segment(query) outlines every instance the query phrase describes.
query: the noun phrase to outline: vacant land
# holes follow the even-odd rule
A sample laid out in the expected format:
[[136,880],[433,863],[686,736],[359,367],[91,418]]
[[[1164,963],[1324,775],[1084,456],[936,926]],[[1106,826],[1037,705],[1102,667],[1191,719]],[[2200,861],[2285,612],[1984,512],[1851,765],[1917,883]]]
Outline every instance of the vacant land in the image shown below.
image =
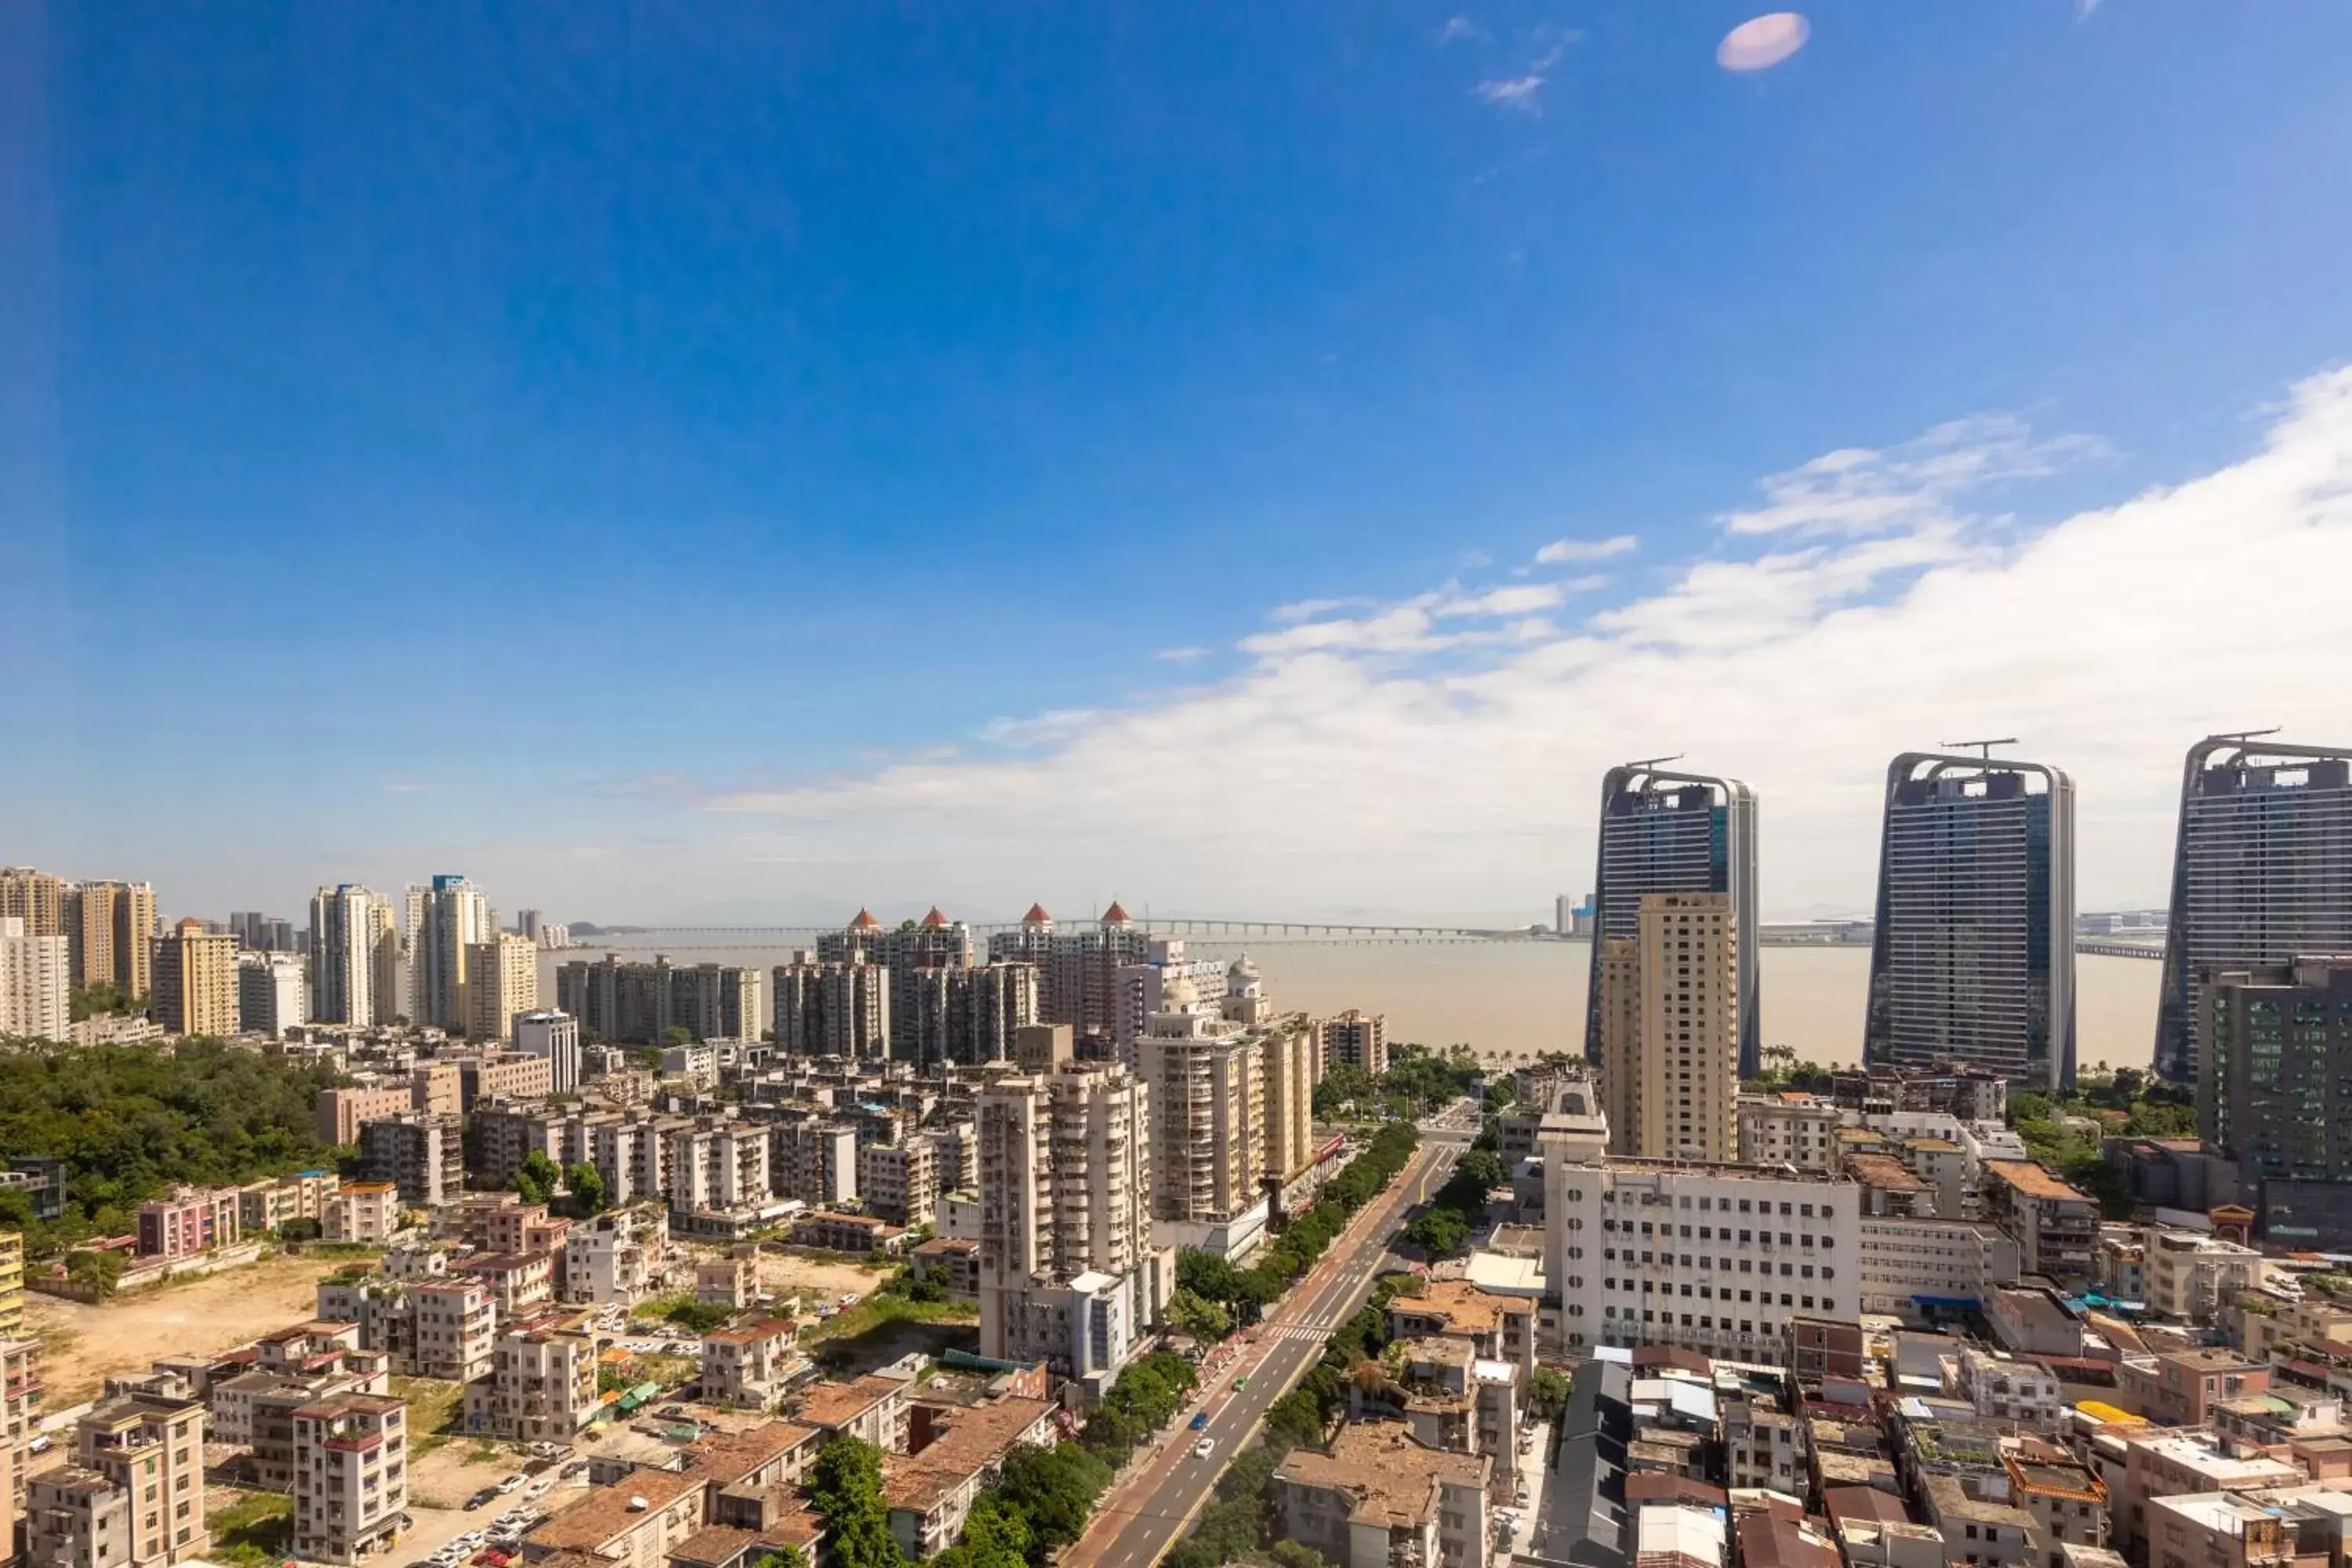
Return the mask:
[[171,1282],[92,1306],[28,1292],[26,1298],[26,1329],[44,1344],[45,1405],[52,1410],[68,1408],[99,1394],[106,1375],[145,1371],[159,1356],[206,1354],[249,1341],[260,1334],[314,1317],[317,1281],[347,1264],[343,1259],[280,1257],[185,1282]]
[[762,1290],[775,1294],[801,1294],[807,1305],[848,1295],[863,1298],[876,1288],[889,1273],[860,1263],[827,1260],[790,1254],[761,1252],[759,1260]]

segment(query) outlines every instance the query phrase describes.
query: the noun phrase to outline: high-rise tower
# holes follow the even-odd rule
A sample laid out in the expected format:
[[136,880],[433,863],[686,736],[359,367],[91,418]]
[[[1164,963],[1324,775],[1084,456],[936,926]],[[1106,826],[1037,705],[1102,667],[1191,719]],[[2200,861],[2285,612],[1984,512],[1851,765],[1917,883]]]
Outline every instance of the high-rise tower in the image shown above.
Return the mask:
[[1727,895],[1735,931],[1739,1076],[1749,1079],[1760,1071],[1759,984],[1756,951],[1758,879],[1758,798],[1750,787],[1734,779],[1666,771],[1652,762],[1613,767],[1604,777],[1601,810],[1585,1053],[1590,1061],[1601,1060],[1603,950],[1609,941],[1637,938],[1643,898],[1652,893],[1722,893]]
[[2305,956],[2352,953],[2352,749],[2305,746],[2245,736],[2212,736],[2187,752],[2154,1055],[2156,1071],[2173,1081],[2194,1082],[2199,1075],[2197,1036],[2204,978],[2210,972],[2281,966]]
[[2054,1092],[2072,1087],[2074,1072],[2074,787],[2068,774],[2044,764],[1990,757],[1914,752],[1896,756],[1888,768],[1864,1046],[1864,1061],[1906,1068],[1959,1060],[2000,1071],[2017,1084]]

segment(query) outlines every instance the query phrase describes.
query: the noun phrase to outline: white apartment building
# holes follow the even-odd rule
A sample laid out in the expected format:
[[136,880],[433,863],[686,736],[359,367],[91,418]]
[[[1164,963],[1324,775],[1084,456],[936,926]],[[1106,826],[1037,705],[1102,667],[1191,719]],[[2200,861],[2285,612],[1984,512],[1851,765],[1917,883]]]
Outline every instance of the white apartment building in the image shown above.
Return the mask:
[[413,1341],[410,1356],[414,1375],[467,1383],[490,1370],[496,1343],[496,1310],[493,1292],[487,1283],[472,1278],[446,1278],[414,1283],[407,1293],[412,1313]]
[[1924,1306],[1953,1307],[1989,1300],[1993,1289],[2014,1284],[2020,1274],[2019,1247],[2015,1239],[1990,1224],[1960,1219],[1864,1215],[1859,1222],[1859,1275],[1864,1311],[1895,1314]]
[[1157,1013],[1200,1012],[1211,1016],[1222,1016],[1227,985],[1227,967],[1221,960],[1189,960],[1181,938],[1152,938],[1143,961],[1116,967],[1113,1043],[1121,1061],[1133,1066],[1135,1042],[1147,1030],[1149,1019]]
[[2143,1232],[2142,1268],[2147,1302],[2158,1314],[2197,1324],[2210,1324],[2243,1292],[2262,1287],[2267,1280],[2267,1267],[2259,1250],[2196,1230],[2149,1225]]
[[345,1393],[299,1408],[293,1412],[295,1482],[294,1555],[310,1562],[350,1563],[390,1542],[407,1507],[409,1458],[404,1399]]
[[307,1023],[307,982],[301,960],[290,952],[242,952],[238,955],[239,1024],[242,1030],[281,1038],[288,1030]]
[[60,1041],[68,1040],[70,1019],[68,970],[70,942],[65,934],[27,935],[27,922],[21,915],[0,916],[0,1035]]
[[401,1208],[397,1185],[390,1181],[346,1183],[321,1201],[322,1237],[327,1241],[384,1245],[399,1226]]
[[1635,937],[1604,939],[1601,964],[1601,1076],[1613,1149],[1621,1154],[1729,1163],[1738,1157],[1738,931],[1730,894],[1686,892],[1645,894],[1641,902]]
[[578,1088],[583,1079],[583,1057],[578,1021],[565,1012],[549,1010],[532,1010],[519,1015],[513,1021],[512,1046],[515,1052],[544,1058],[550,1062],[551,1092],[565,1094]]
[[705,1121],[667,1131],[665,1198],[674,1211],[727,1209],[766,1202],[771,1194],[769,1128],[743,1123]]
[[858,1152],[858,1184],[868,1210],[910,1229],[934,1223],[938,1190],[935,1150],[931,1142],[917,1137],[903,1144],[870,1144]]
[[468,959],[475,947],[493,935],[496,924],[484,894],[460,875],[435,875],[423,902],[422,952],[412,956],[424,969],[419,996],[424,1009],[421,1018],[412,1013],[412,1022],[429,1024],[455,1033],[464,1033],[471,1021],[467,989]]
[[1570,1354],[1599,1345],[1677,1344],[1717,1357],[1777,1361],[1786,1353],[1786,1324],[1796,1316],[1859,1321],[1859,1191],[1844,1180],[1739,1165],[1614,1158],[1595,1166],[1549,1160],[1546,1172],[1547,1275],[1561,1298],[1560,1334]]
[[467,1032],[477,1042],[508,1039],[516,1018],[539,1011],[539,951],[535,942],[517,932],[488,932],[470,946],[466,962]]
[[703,1337],[701,1373],[702,1399],[714,1404],[770,1409],[785,1391],[787,1379],[795,1365],[796,1325],[789,1320],[764,1319],[743,1325],[720,1329]]
[[1254,1253],[1264,1238],[1266,1209],[1263,1183],[1265,1096],[1263,1058],[1245,1029],[1220,1019],[1189,1013],[1154,1015],[1135,1044],[1138,1075],[1150,1095],[1150,1206],[1154,1233],[1163,1244],[1206,1248],[1239,1260]]
[[2039,1363],[2006,1352],[1972,1346],[1964,1346],[1958,1358],[1958,1384],[1961,1396],[1969,1400],[1979,1415],[2021,1423],[2046,1433],[2055,1433],[2067,1405],[2057,1377]]
[[1811,1094],[1785,1093],[1759,1096],[1741,1096],[1737,1102],[1737,1143],[1739,1163],[1764,1165],[1793,1165],[1802,1171],[1828,1172],[1837,1164],[1837,1131],[1842,1123],[1837,1107]]
[[593,1335],[566,1328],[563,1315],[551,1314],[509,1327],[496,1336],[490,1371],[466,1386],[466,1431],[519,1441],[569,1441],[590,1424],[601,1405],[597,1379],[598,1343]]
[[1150,1091],[1143,1082],[1114,1064],[1072,1064],[1044,1072],[1003,1079],[982,1090],[979,1100],[981,1353],[992,1358],[1042,1359],[1098,1396],[1126,1363],[1143,1327],[1156,1321],[1172,1287],[1173,1250],[1154,1245],[1149,1199],[1151,1173]]
[[655,1289],[667,1240],[667,1218],[658,1208],[637,1208],[607,1212],[572,1226],[565,1242],[564,1297],[567,1301],[579,1304],[636,1304]]
[[310,1016],[320,1021],[367,1026],[387,1022],[403,1010],[395,998],[378,994],[379,947],[391,911],[368,888],[344,884],[317,889],[311,900],[309,946],[311,994]]

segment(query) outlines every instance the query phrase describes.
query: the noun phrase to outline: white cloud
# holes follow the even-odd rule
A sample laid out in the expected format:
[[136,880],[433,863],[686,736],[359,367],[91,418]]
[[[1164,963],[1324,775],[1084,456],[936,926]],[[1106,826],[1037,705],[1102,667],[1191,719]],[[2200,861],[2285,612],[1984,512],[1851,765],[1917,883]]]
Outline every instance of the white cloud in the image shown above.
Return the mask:
[[[1497,595],[1450,587],[1339,616],[1317,608],[1244,642],[1240,674],[1119,710],[1058,714],[1021,755],[886,766],[861,776],[711,802],[746,827],[744,854],[824,854],[893,874],[951,865],[963,888],[1013,904],[1026,889],[1111,880],[1169,905],[1269,912],[1361,904],[1394,910],[1532,908],[1590,879],[1597,779],[1612,761],[1678,751],[1748,779],[1762,794],[1766,910],[1864,906],[1874,870],[1878,785],[1887,756],[1958,733],[2018,734],[2020,753],[2068,766],[2079,782],[2083,900],[2089,907],[2160,900],[2168,880],[2172,811],[2182,750],[2205,732],[2273,722],[2322,740],[2338,732],[2352,644],[2336,634],[2352,567],[2352,370],[2301,383],[2250,456],[2189,480],[2029,529],[1984,502],[2092,448],[2080,441],[2044,442],[2005,417],[1962,421],[1893,447],[1843,449],[1766,480],[1759,507],[1725,514],[1717,541],[1658,592],[1560,620],[1510,613]],[[1492,620],[1446,613],[1477,599]]]
[[1475,95],[1488,105],[1510,111],[1535,117],[1541,116],[1541,108],[1538,96],[1546,79],[1542,74],[1530,73],[1518,78],[1488,79],[1479,82],[1473,89]]
[[1441,47],[1459,41],[1474,39],[1483,36],[1478,26],[1465,16],[1454,16],[1448,17],[1438,31],[1437,41]]
[[383,787],[386,793],[401,795],[412,795],[424,793],[427,786],[423,782],[412,780],[392,780],[384,783]]
[[1552,542],[1538,549],[1534,558],[1539,565],[1597,561],[1636,551],[1639,542],[1634,535],[1622,534],[1600,540],[1562,539]]
[[1192,662],[1209,657],[1213,650],[1205,647],[1191,646],[1171,647],[1158,650],[1153,656],[1156,660],[1178,663]]
[[981,739],[1000,745],[1013,747],[1030,747],[1060,742],[1078,734],[1101,715],[1093,710],[1067,709],[1051,710],[1024,719],[1000,717],[981,727]]
[[1307,620],[1337,610],[1369,606],[1376,601],[1365,596],[1311,598],[1276,605],[1267,613],[1270,619],[1280,622]]
[[1495,588],[1480,594],[1451,597],[1437,605],[1437,614],[1447,616],[1493,616],[1522,615],[1556,606],[1564,601],[1570,590],[1567,584],[1555,583]]
[[1533,117],[1541,116],[1540,92],[1550,74],[1565,56],[1567,46],[1581,35],[1570,33],[1530,62],[1523,75],[1514,78],[1483,80],[1473,89],[1474,95],[1492,107]]

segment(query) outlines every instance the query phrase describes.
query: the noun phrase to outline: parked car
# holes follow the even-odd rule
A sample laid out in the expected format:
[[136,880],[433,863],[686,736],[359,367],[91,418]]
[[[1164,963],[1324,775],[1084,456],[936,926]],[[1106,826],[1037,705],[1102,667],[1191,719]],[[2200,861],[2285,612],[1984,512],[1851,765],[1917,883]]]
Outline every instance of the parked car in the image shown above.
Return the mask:
[[1208,1413],[1205,1408],[1195,1413],[1190,1423],[1191,1430],[1201,1431],[1206,1428],[1209,1419]]
[[499,1494],[494,1487],[478,1491],[468,1498],[463,1507],[467,1510],[478,1510],[497,1498]]
[[55,1446],[54,1436],[43,1434],[33,1438],[28,1445],[28,1451],[33,1454],[46,1453]]

